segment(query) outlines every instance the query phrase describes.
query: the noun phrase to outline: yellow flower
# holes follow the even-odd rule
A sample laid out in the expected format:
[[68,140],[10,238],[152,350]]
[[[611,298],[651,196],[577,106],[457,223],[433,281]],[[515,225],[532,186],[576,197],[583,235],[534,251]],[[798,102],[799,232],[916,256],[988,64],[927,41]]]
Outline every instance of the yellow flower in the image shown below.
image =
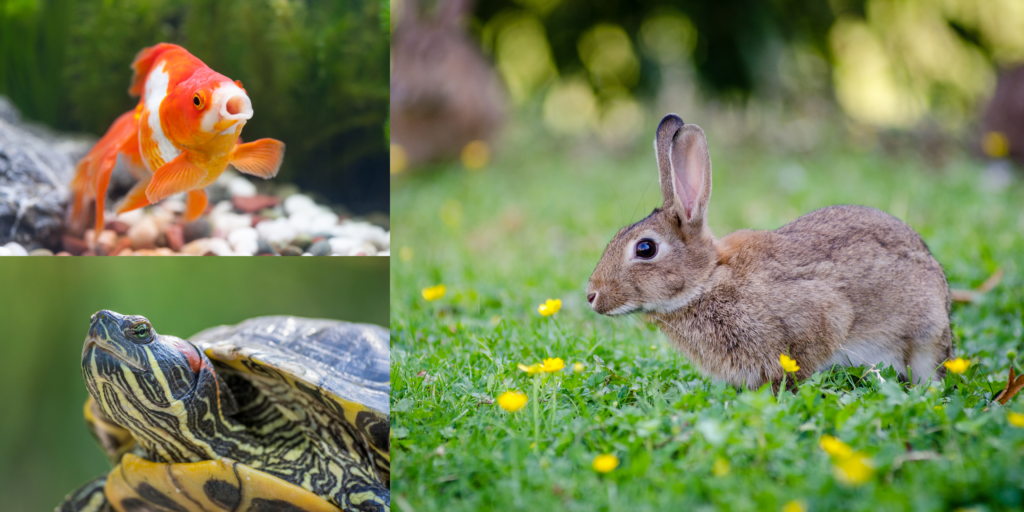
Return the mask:
[[542,366],[539,362],[532,365],[527,366],[521,363],[517,365],[520,370],[529,374],[534,374],[542,372]]
[[573,371],[576,373],[581,373],[585,371],[585,367],[582,363],[576,362],[573,367]]
[[823,435],[820,441],[821,448],[832,456],[835,457],[843,458],[851,456],[853,452],[852,448],[848,445],[835,437],[828,435]]
[[470,170],[477,170],[482,168],[487,165],[490,157],[490,149],[486,142],[479,140],[474,140],[466,145],[461,152],[461,160],[464,166]]
[[944,362],[944,366],[950,371],[957,374],[961,374],[965,372],[970,365],[971,361],[967,359],[959,358]]
[[723,477],[729,474],[730,469],[730,465],[728,461],[718,456],[714,462],[712,468],[712,473],[717,477]]
[[396,174],[400,173],[406,169],[408,162],[406,151],[404,149],[401,145],[391,144],[390,147],[390,174]]
[[509,412],[515,412],[524,407],[528,400],[526,394],[516,391],[506,391],[498,397],[497,402],[500,407]]
[[795,360],[784,354],[780,354],[780,364],[785,371],[790,373],[798,371],[800,368],[797,364]]
[[596,457],[595,458],[592,465],[594,470],[601,473],[607,473],[615,469],[619,464],[619,460],[615,455],[609,454],[603,454]]
[[806,503],[802,500],[792,500],[785,504],[781,512],[807,512],[807,507]]
[[517,365],[520,370],[529,374],[533,374],[545,372],[548,373],[553,373],[564,369],[565,365],[564,361],[560,358],[545,358],[542,363],[536,363],[528,366],[521,363]]
[[538,308],[538,312],[543,316],[549,316],[553,315],[559,311],[561,307],[561,303],[560,299],[548,299],[545,303],[541,304]]
[[1020,428],[1024,428],[1024,414],[1013,412],[1008,412],[1007,419],[1010,424]]
[[429,301],[433,301],[441,298],[445,295],[446,287],[442,284],[438,284],[438,285],[430,287],[425,288],[421,291],[423,298]]
[[564,361],[560,358],[545,358],[541,366],[541,370],[545,372],[552,373],[563,370],[565,366]]
[[1009,151],[1009,143],[1007,137],[1002,133],[997,131],[987,132],[982,141],[982,149],[989,157],[996,158],[1001,158],[1006,156]]
[[834,461],[834,477],[842,483],[849,485],[859,485],[864,483],[872,477],[874,473],[874,469],[870,464],[870,459],[859,452],[856,452],[851,455]]

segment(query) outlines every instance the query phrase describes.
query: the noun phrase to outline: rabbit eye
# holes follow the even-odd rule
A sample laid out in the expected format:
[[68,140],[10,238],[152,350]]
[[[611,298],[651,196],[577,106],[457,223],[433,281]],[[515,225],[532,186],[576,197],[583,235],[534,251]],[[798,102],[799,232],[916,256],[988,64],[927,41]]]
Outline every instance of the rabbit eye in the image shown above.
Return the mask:
[[657,253],[657,245],[653,240],[647,239],[642,239],[635,245],[635,253],[637,257],[644,259],[652,259]]

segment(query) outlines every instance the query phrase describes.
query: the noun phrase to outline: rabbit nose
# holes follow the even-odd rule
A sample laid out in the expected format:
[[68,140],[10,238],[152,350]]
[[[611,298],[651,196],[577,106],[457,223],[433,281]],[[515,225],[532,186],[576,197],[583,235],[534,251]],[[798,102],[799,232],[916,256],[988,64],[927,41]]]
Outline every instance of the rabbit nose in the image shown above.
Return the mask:
[[589,293],[587,296],[588,303],[593,304],[594,301],[597,295],[596,291],[595,293]]

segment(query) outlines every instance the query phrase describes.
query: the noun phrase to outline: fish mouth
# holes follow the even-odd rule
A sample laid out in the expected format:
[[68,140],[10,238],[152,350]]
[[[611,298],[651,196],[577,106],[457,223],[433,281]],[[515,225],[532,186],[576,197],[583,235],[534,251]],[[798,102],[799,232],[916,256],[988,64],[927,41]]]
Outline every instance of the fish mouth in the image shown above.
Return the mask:
[[225,101],[222,105],[219,113],[222,120],[229,120],[234,121],[251,119],[253,112],[251,102],[247,95],[243,94],[235,94]]

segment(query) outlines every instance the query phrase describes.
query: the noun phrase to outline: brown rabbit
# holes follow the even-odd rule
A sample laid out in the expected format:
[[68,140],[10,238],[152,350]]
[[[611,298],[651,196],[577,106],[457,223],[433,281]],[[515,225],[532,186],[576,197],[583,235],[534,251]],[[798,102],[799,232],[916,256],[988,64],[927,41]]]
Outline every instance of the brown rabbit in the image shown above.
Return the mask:
[[656,322],[669,339],[706,373],[737,386],[756,388],[767,382],[778,383],[784,377],[779,354],[787,354],[799,363],[798,380],[835,364],[893,366],[906,378],[909,367],[914,382],[946,375],[941,363],[952,356],[948,285],[942,269],[917,232],[898,219],[873,208],[847,205],[826,207],[803,216],[774,231],[741,230],[716,240],[707,224],[707,207],[711,192],[711,165],[705,133],[696,125],[688,125],[671,113],[658,126],[655,145],[664,204],[645,219],[620,230],[609,244],[589,281],[586,295],[594,311],[610,316],[642,311],[649,322]]
[[417,2],[405,0],[405,9],[392,41],[393,66],[390,92],[392,141],[403,147],[410,164],[457,157],[466,145],[475,140],[493,143],[497,131],[503,121],[504,93],[497,75],[464,33],[460,23],[469,10],[471,0],[442,0],[438,2],[438,13],[433,19],[421,20]]

